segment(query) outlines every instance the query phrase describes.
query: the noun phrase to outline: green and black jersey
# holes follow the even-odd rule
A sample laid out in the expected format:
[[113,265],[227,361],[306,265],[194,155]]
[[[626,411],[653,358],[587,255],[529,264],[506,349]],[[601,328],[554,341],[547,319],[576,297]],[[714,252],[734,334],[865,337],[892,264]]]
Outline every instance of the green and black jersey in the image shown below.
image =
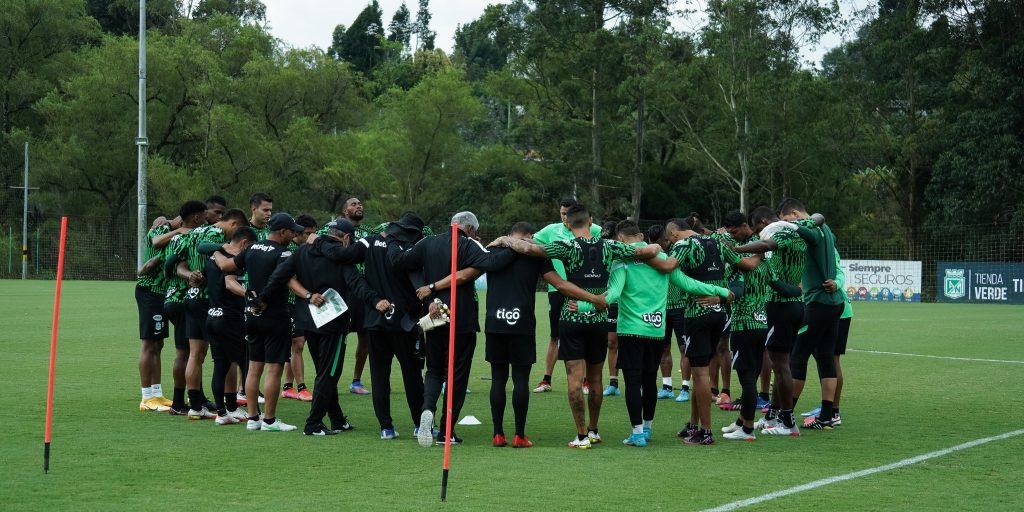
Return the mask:
[[[596,237],[586,238],[576,238],[567,241],[563,240],[541,245],[549,259],[558,260],[564,265],[566,280],[596,295],[602,294],[607,290],[610,266],[617,261],[628,261],[636,254],[636,247]],[[564,302],[558,320],[586,324],[607,323],[607,312],[573,312],[569,310],[568,301]]]
[[[739,273],[744,283],[744,292],[742,297],[731,304],[732,317],[731,330],[736,331],[763,329],[767,328],[767,320],[765,310],[765,306],[770,291],[771,273],[768,265],[760,264],[752,271]],[[744,243],[750,243],[760,239],[756,234]]]
[[[727,266],[736,264],[740,258],[733,250],[722,243],[719,239],[705,235],[696,235],[677,242],[672,246],[672,256],[676,258],[680,269],[685,274],[699,281],[728,289]],[[720,304],[709,307],[702,306],[697,301],[697,296],[687,294],[683,306],[685,318],[694,318],[724,310]]]
[[250,222],[249,227],[255,232],[257,240],[255,241],[262,241],[266,239],[270,232],[270,228],[269,223],[264,225],[263,228],[257,227]]
[[[775,250],[765,254],[765,260],[761,265],[767,265],[772,277],[791,286],[800,287],[804,275],[806,255],[806,244],[795,231],[784,229],[773,234],[771,238],[778,246]],[[768,296],[768,302],[802,302],[804,298],[800,296],[787,298],[772,289]]]
[[[176,274],[176,272],[172,272],[171,276],[166,278],[165,303],[184,303],[187,291],[187,282]],[[171,240],[163,249],[162,259],[166,261],[174,254],[181,254],[184,250],[184,245],[189,235],[189,233],[175,235]]]
[[[570,229],[563,223],[554,223],[546,226],[533,235],[533,240],[542,245],[552,243],[558,241],[569,241],[575,238]],[[552,264],[556,272],[562,279],[566,279],[566,272],[563,263],[559,260],[553,259]],[[591,223],[590,231],[592,238],[600,238],[601,227]],[[548,293],[557,291],[553,285],[548,284]]]
[[[177,252],[179,258],[184,258],[190,271],[204,271],[206,260],[209,256],[200,253],[198,249],[201,244],[206,243],[224,244],[228,241],[222,229],[214,225],[205,225],[192,230]],[[208,297],[205,284],[195,288],[188,288],[188,299],[204,299]]]
[[[146,235],[146,244],[143,261],[146,262],[155,257],[164,255],[162,249],[154,248],[153,241],[154,238],[170,232],[171,230],[169,225],[164,224],[156,227],[148,231]],[[151,275],[139,276],[137,282],[137,286],[148,289],[155,293],[163,295],[166,291],[167,283],[163,276],[162,270]]]

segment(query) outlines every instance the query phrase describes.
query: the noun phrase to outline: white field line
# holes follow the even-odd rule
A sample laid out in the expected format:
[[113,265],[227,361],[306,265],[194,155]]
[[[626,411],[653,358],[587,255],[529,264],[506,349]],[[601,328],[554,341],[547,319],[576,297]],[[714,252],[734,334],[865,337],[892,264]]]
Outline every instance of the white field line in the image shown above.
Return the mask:
[[822,479],[755,497],[728,503],[702,512],[727,512],[794,494],[833,484],[901,468],[991,442],[1003,440],[1017,436],[1024,435],[1024,429],[1021,429],[994,436],[971,441],[948,448],[928,453],[889,464]]
[[970,358],[943,356],[893,352],[871,350],[853,349],[848,349],[847,352],[868,353],[872,354],[905,356],[938,359],[963,361],[984,362],[1016,364],[1024,364],[1024,361],[1014,360],[985,359],[977,358]]

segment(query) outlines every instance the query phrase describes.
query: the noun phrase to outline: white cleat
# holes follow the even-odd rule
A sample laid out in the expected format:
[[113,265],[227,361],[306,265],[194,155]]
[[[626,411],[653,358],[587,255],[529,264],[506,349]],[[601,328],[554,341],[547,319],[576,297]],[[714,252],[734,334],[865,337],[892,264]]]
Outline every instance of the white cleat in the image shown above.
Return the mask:
[[429,410],[424,410],[421,415],[420,423],[416,435],[418,443],[422,448],[430,447],[434,441],[432,433],[434,418],[433,412]]
[[742,427],[738,428],[740,429],[724,434],[722,438],[733,440],[755,441],[756,438],[752,431],[749,435],[742,430]]
[[247,421],[248,417],[244,410],[241,408],[237,408],[236,410],[228,412],[228,416],[230,416],[240,421]]
[[216,413],[209,411],[206,407],[202,407],[198,411],[190,408],[187,413],[187,417],[189,420],[212,419],[217,417]]
[[733,433],[738,431],[742,431],[742,426],[735,423],[737,422],[733,422],[726,426],[721,428],[722,434],[728,434]]
[[579,441],[578,437],[574,437],[574,439],[568,443],[568,447],[572,448],[583,449],[590,449],[592,446],[589,436]]
[[765,435],[780,436],[800,436],[799,428],[794,425],[794,427],[790,428],[781,423],[779,423],[769,428],[761,429],[761,433]]
[[218,416],[214,422],[218,425],[227,425],[236,424],[240,423],[240,420],[230,414],[230,413],[224,416]]
[[281,432],[292,431],[296,430],[296,427],[288,424],[277,418],[273,424],[269,424],[265,422],[262,422],[261,431],[276,432]]

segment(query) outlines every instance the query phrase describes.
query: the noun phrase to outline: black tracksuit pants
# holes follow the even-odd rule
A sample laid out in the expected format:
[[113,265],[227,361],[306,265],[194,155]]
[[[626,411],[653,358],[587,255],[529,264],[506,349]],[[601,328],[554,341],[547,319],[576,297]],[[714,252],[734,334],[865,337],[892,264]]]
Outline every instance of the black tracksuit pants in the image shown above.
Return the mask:
[[371,377],[374,388],[372,395],[374,410],[381,429],[395,429],[391,412],[391,375],[393,360],[397,359],[401,369],[406,398],[412,424],[417,425],[423,408],[424,392],[424,382],[421,374],[422,362],[415,353],[415,348],[418,338],[417,334],[397,331],[368,330],[369,342],[369,358]]
[[[424,385],[424,395],[423,410],[430,410],[436,412],[438,399],[441,394],[441,388],[447,376],[448,352],[448,329],[439,328],[426,333],[426,358],[427,370]],[[446,386],[446,393],[453,393],[452,402],[453,426],[459,415],[464,402],[476,341],[476,333],[457,333],[455,337],[455,347],[453,375],[454,382]],[[441,436],[448,434],[444,431],[446,418],[445,416],[447,395],[442,404],[442,412],[438,429]]]
[[305,331],[306,344],[314,363],[316,375],[309,415],[306,421],[305,432],[315,432],[323,421],[325,415],[329,417],[334,428],[339,428],[347,422],[339,402],[338,386],[345,354],[344,334],[327,334]]

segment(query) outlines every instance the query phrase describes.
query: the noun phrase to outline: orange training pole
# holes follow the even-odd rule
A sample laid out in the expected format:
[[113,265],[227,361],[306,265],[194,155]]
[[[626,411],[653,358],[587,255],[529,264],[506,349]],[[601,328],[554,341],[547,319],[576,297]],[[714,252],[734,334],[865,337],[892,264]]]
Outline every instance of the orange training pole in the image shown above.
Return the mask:
[[441,501],[445,502],[446,498],[451,448],[452,426],[452,399],[454,384],[453,380],[455,343],[455,335],[457,283],[456,279],[457,267],[458,233],[458,224],[453,222],[452,229],[450,302],[449,313],[449,335],[446,398],[445,446],[441,496]]
[[61,294],[62,279],[64,266],[67,228],[67,218],[65,215],[61,222],[60,240],[58,266],[56,280],[55,302],[53,315],[50,354],[45,432],[44,443],[44,473],[48,473],[50,456],[50,448],[52,425],[53,395],[55,372],[55,360],[57,341],[59,311]]

